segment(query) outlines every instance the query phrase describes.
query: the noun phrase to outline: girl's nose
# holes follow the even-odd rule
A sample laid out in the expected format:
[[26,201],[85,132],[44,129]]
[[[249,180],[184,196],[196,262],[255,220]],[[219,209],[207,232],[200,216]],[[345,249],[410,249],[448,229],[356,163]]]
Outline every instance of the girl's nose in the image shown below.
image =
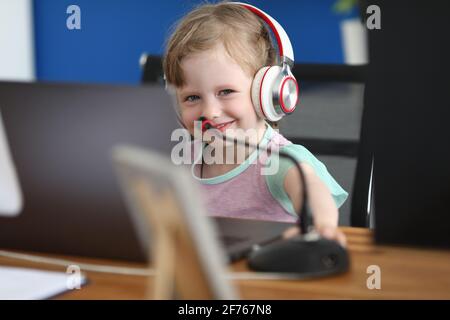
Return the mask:
[[205,101],[202,112],[202,116],[206,118],[207,119],[212,119],[220,117],[222,112],[222,108],[221,108],[220,104],[212,99],[208,100],[205,100]]

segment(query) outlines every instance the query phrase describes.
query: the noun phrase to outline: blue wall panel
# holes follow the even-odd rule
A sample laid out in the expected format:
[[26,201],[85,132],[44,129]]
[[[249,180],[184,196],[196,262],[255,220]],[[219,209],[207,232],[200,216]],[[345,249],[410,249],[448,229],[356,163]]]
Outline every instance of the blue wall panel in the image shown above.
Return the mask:
[[[139,82],[140,76],[138,60],[142,52],[162,54],[169,27],[173,24],[196,4],[199,0],[167,0],[163,1],[131,0],[34,0],[34,13],[37,79],[45,81],[65,81],[88,82],[123,83],[135,84]],[[255,0],[249,2],[268,12],[285,27],[293,43],[296,61],[305,62],[342,63],[343,59],[342,53],[339,24],[342,17],[335,14],[331,8],[335,0],[303,0],[293,1],[283,0],[271,1]],[[81,8],[81,30],[68,30],[66,26],[67,6],[75,4]]]

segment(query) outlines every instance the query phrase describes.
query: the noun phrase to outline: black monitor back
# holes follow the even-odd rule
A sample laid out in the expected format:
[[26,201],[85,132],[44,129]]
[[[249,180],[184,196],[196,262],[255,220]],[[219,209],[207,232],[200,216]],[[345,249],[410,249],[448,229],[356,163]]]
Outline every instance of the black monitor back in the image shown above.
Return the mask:
[[24,209],[17,218],[0,218],[0,247],[22,250],[141,261],[145,258],[120,193],[112,165],[111,155],[112,147],[118,144],[131,144],[169,154],[172,147],[170,140],[172,131],[178,126],[170,100],[161,86],[141,87],[101,85],[0,83],[0,107],[13,159],[16,165],[24,197]]
[[450,86],[449,78],[450,66],[450,52],[448,42],[448,32],[450,28],[448,1],[431,2],[409,1],[373,1],[368,4],[377,4],[381,10],[381,30],[369,30],[370,52],[370,63],[367,76],[366,97],[366,106],[369,110],[367,115],[375,122],[368,141],[375,146],[374,180],[375,184],[375,236],[378,243],[400,244],[437,247],[450,247]]

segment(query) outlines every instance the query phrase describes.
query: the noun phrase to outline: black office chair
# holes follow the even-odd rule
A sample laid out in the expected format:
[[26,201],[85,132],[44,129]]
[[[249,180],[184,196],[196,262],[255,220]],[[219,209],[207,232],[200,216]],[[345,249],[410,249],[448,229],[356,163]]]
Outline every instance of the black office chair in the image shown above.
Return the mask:
[[[369,227],[370,221],[368,214],[369,194],[370,187],[373,153],[373,146],[370,140],[370,116],[368,111],[365,107],[366,94],[364,93],[363,109],[360,129],[359,140],[339,139],[335,139],[306,138],[291,136],[286,137],[294,143],[304,145],[314,154],[318,156],[329,156],[353,158],[357,159],[352,192],[352,199],[350,217],[350,222],[351,226],[360,227]],[[365,84],[366,79],[367,65],[317,64],[297,64],[293,69],[294,74],[299,81],[358,83]]]
[[141,56],[139,61],[142,73],[141,74],[141,82],[144,84],[154,84],[156,83],[164,85],[164,75],[162,65],[162,60],[160,56],[156,55],[151,55],[144,53]]
[[[373,153],[371,144],[367,144],[369,128],[369,118],[368,111],[363,108],[363,113],[359,140],[305,138],[294,136],[285,137],[294,143],[303,145],[316,155],[329,155],[341,157],[347,157],[357,159],[356,169],[353,186],[350,219],[351,226],[364,227],[369,227],[367,207],[368,203],[369,187],[371,173]],[[366,71],[366,65],[356,66],[329,64],[297,64],[293,69],[294,76],[302,81],[315,81],[365,83]],[[140,61],[142,72],[142,84],[164,84],[161,57],[154,55],[149,55],[143,54]]]

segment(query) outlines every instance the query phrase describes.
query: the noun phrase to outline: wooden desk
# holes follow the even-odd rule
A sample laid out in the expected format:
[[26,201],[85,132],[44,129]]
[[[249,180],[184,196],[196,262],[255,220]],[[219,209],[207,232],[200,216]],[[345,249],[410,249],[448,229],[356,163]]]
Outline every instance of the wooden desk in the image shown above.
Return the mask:
[[[351,261],[351,268],[348,273],[320,279],[308,280],[232,280],[238,287],[242,299],[450,299],[450,251],[419,249],[413,249],[398,247],[376,246],[372,245],[372,234],[367,229],[342,227],[343,232],[347,235],[348,245]],[[90,283],[79,290],[75,290],[62,295],[57,299],[144,299],[146,292],[146,278],[142,276],[134,276],[86,272]],[[37,268],[47,270],[54,270],[65,271],[65,268],[28,262],[2,257],[0,261],[0,265]],[[69,257],[46,255],[52,257],[62,258],[86,263],[90,263],[132,267],[145,267],[145,265],[96,259]],[[366,268],[371,265],[378,265],[381,270],[381,289],[368,289],[366,283],[369,275]],[[248,271],[244,260],[232,265],[232,269],[236,271]]]

